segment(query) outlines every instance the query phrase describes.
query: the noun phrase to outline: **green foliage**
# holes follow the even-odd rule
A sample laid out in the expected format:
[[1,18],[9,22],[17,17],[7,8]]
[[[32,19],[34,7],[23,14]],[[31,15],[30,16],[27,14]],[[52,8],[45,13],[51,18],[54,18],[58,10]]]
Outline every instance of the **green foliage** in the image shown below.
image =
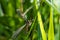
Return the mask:
[[[55,1],[57,0],[0,0],[0,40],[60,40],[59,37],[60,37],[59,33],[60,35],[59,29],[60,31],[60,26],[59,28],[60,24],[60,7],[58,3],[60,3],[59,0]],[[23,29],[22,27],[25,23],[26,25]],[[16,38],[12,37],[13,35],[17,37]]]

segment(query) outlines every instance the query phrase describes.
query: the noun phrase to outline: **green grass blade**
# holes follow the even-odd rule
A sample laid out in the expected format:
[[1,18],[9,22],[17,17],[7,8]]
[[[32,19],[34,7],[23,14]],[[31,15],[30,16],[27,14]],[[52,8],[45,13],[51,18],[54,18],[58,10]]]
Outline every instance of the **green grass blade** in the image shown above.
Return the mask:
[[51,6],[50,11],[50,18],[49,27],[48,36],[48,40],[54,40],[54,32],[53,21],[53,12],[52,14],[53,10]]
[[37,12],[38,20],[38,21],[40,28],[42,36],[42,38],[43,40],[47,40],[46,35],[43,24],[40,12],[39,13],[37,2],[36,0],[34,1],[35,3],[36,10],[38,10]]
[[46,35],[43,24],[41,17],[41,15],[39,11],[38,12],[37,14],[38,18],[38,22],[40,26],[41,31],[43,40],[47,40]]

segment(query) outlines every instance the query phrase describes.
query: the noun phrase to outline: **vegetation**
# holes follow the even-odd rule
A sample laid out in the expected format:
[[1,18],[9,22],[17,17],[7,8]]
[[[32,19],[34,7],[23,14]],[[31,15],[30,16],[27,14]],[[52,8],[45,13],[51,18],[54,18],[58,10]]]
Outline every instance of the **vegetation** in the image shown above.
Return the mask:
[[59,33],[60,35],[59,29],[60,31],[60,4],[59,6],[60,0],[0,0],[0,40],[60,40],[59,36],[60,37]]

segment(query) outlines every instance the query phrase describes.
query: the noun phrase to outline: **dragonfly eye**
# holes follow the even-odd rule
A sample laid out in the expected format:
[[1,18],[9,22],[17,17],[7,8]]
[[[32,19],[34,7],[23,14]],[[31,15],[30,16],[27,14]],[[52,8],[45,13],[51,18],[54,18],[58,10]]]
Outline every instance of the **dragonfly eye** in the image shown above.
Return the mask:
[[27,18],[24,14],[24,13],[19,10],[21,9],[17,9],[16,11],[18,16],[23,17],[21,18],[26,19]]

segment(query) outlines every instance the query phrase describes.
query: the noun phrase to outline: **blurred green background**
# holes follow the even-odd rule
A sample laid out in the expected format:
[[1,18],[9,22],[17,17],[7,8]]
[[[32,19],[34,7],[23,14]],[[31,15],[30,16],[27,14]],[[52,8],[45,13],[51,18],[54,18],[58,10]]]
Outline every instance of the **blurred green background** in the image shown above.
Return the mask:
[[[60,30],[59,32],[60,28],[60,7],[59,3],[60,5],[60,0],[0,0],[0,40],[60,40],[59,36],[60,38]],[[20,28],[20,32],[17,34],[14,33],[19,32],[15,30],[19,30],[18,29]],[[26,25],[23,29],[22,27],[25,23]],[[29,23],[30,21],[31,25],[29,27]],[[15,36],[12,35],[16,34],[15,35]],[[17,36],[16,37],[16,38],[13,37]]]

